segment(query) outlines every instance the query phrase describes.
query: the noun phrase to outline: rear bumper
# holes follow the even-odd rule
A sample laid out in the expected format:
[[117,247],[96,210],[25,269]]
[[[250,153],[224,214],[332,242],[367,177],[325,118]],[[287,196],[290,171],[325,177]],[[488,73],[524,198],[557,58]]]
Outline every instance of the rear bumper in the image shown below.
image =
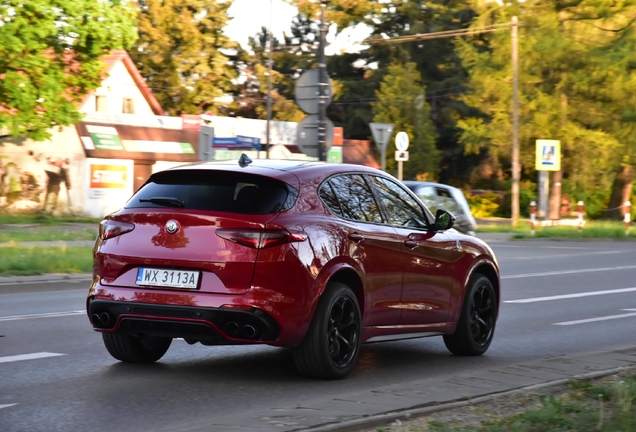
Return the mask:
[[160,305],[144,303],[98,299],[89,296],[87,303],[88,316],[95,330],[105,332],[119,332],[140,335],[182,338],[191,343],[198,342],[210,345],[273,343],[280,338],[280,326],[273,318],[261,310],[254,308],[248,310],[187,306]]

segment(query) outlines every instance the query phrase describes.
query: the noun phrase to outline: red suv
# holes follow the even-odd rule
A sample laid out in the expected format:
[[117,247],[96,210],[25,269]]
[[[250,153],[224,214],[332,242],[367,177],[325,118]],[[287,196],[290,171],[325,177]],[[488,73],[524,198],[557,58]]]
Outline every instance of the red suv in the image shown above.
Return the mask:
[[323,379],[341,379],[355,367],[361,343],[440,335],[451,352],[460,355],[481,355],[491,344],[498,312],[500,295],[499,267],[492,251],[483,241],[451,230],[455,217],[441,209],[433,216],[416,196],[393,177],[381,171],[357,165],[271,160],[251,160],[244,156],[240,160],[186,165],[153,174],[121,209],[102,220],[94,251],[94,274],[87,301],[88,315],[94,329],[102,333],[104,343],[111,356],[124,362],[147,363],[157,361],[166,353],[174,337],[205,345],[262,344],[292,348],[294,362],[300,374]]

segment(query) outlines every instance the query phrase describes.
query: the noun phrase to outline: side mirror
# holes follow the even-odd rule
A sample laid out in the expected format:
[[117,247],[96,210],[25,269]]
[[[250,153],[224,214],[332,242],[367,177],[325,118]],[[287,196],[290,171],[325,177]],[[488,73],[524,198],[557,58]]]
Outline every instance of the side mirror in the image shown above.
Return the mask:
[[446,210],[438,209],[435,216],[435,229],[438,231],[444,231],[449,229],[453,227],[456,219],[454,215],[447,211]]

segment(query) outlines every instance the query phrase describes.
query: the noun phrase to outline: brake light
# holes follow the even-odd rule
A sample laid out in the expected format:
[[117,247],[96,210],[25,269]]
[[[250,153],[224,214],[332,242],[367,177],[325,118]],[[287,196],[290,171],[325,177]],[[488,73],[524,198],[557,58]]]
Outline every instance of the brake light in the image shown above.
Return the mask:
[[135,228],[134,224],[116,221],[110,220],[103,220],[100,224],[99,231],[99,235],[100,239],[105,240],[124,234],[131,231]]
[[306,233],[296,232],[292,232],[281,229],[217,229],[216,234],[221,238],[249,247],[259,249],[270,247],[287,243],[305,241],[307,237]]

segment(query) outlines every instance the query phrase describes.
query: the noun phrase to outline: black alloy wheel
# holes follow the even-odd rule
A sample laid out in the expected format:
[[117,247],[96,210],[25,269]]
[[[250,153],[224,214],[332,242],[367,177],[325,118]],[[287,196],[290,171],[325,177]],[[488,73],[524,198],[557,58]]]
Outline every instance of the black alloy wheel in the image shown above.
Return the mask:
[[455,333],[444,337],[445,346],[454,354],[472,356],[483,354],[491,344],[494,333],[498,312],[498,300],[493,285],[488,278],[480,274],[475,274],[471,278],[466,294],[462,310]]
[[329,283],[319,302],[305,338],[298,347],[293,349],[293,356],[296,367],[301,374],[310,377],[322,379],[340,379],[347,375],[354,367],[359,353],[361,337],[361,315],[358,301],[354,293],[348,286],[341,283]]

